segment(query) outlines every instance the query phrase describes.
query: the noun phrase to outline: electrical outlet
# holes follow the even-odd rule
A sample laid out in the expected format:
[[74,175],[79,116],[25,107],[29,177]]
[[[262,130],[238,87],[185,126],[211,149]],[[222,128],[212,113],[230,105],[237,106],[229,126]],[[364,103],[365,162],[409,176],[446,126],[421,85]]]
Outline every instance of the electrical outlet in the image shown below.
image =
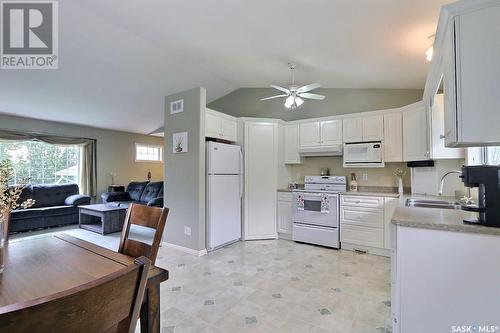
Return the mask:
[[363,181],[367,181],[368,179],[368,174],[367,173],[363,173],[362,175],[362,179]]
[[191,236],[191,227],[189,227],[185,226],[184,229],[184,234],[188,236]]

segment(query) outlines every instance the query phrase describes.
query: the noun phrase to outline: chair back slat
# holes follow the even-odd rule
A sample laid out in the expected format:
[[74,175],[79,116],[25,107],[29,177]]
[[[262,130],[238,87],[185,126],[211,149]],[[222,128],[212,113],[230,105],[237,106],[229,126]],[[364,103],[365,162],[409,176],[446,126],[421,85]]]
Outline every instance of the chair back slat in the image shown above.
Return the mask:
[[[118,252],[135,257],[144,256],[151,260],[151,261],[154,266],[169,211],[168,208],[151,207],[138,204],[129,204],[125,221],[123,228]],[[129,239],[129,234],[131,225],[136,225],[153,229],[155,230],[153,240],[151,245],[135,240]]]
[[142,257],[135,260],[133,264],[111,274],[77,287],[45,297],[0,308],[0,332],[10,332],[14,333],[29,332],[134,332],[144,295],[150,263],[149,259]]
[[135,240],[131,239],[127,239],[125,243],[123,248],[122,253],[125,253],[130,256],[133,257],[138,258],[136,257],[144,256],[148,258],[151,256],[152,252],[152,246],[148,244]]

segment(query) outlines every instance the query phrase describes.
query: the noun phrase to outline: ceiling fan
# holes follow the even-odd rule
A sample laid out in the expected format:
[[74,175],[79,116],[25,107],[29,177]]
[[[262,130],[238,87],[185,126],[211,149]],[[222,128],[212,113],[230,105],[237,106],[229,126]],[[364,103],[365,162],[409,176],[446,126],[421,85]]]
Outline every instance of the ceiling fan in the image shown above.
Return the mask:
[[300,87],[295,85],[294,76],[294,72],[296,68],[296,64],[288,63],[291,72],[292,82],[291,86],[287,89],[276,85],[272,85],[270,86],[285,93],[261,99],[261,101],[273,99],[275,98],[286,97],[284,104],[285,107],[289,109],[294,109],[301,106],[304,102],[304,99],[322,100],[325,99],[325,96],[308,92],[320,87],[321,85],[318,83],[314,83],[310,84]]

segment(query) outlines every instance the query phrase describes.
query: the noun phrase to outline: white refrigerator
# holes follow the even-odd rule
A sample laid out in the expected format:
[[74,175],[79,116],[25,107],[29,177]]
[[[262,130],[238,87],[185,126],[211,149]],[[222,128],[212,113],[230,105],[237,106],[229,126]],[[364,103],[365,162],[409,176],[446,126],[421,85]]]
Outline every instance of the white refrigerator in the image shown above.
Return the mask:
[[207,168],[206,206],[207,250],[211,251],[241,239],[241,201],[243,193],[243,158],[240,146],[213,142],[207,142],[207,150],[206,154]]

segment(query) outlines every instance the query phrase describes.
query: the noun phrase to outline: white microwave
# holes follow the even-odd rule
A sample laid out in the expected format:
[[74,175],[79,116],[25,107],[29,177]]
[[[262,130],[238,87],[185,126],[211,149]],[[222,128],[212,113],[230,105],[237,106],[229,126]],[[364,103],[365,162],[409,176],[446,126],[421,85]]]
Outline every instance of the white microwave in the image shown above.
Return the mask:
[[344,153],[343,157],[344,163],[344,167],[384,167],[385,164],[383,160],[383,152],[382,145],[381,141],[373,141],[375,142],[352,143],[344,143]]

